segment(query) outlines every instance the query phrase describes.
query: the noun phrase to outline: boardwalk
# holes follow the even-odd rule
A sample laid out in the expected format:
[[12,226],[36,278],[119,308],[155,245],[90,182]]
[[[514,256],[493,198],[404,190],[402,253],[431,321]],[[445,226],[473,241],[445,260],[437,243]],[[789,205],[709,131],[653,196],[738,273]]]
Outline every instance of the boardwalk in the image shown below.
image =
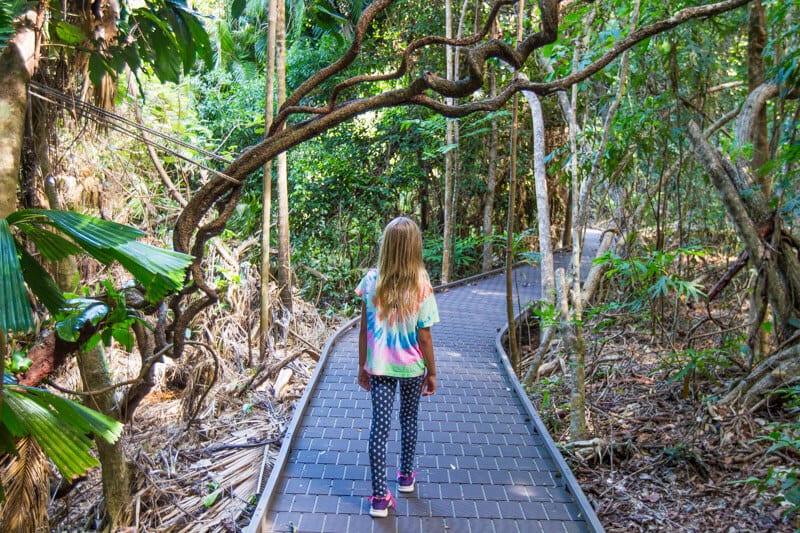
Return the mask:
[[[342,330],[329,344],[284,439],[284,444],[249,527],[252,532],[292,531],[313,532],[471,532],[603,531],[597,519],[515,378],[510,378],[506,359],[498,353],[498,334],[506,323],[503,276],[493,276],[446,289],[436,295],[442,322],[432,328],[437,362],[438,394],[421,399],[417,491],[410,495],[397,494],[394,480],[399,451],[399,435],[390,437],[388,459],[390,488],[397,498],[397,508],[390,510],[389,518],[373,519],[368,514],[371,490],[367,446],[370,420],[370,396],[356,384],[358,331],[354,322]],[[527,266],[514,272],[518,299],[524,303],[538,296],[539,273]],[[393,420],[396,433],[400,426]]]

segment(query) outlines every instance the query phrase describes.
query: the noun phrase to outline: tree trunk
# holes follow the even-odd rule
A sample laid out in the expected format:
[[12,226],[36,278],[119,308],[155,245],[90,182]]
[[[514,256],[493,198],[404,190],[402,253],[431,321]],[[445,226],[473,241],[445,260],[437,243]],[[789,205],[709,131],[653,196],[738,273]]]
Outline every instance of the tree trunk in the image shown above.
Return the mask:
[[[267,358],[270,349],[269,334],[272,321],[271,313],[272,305],[270,297],[270,283],[271,279],[270,266],[272,186],[272,159],[263,166],[262,193],[262,228],[260,269],[261,273],[260,304],[259,355],[260,362],[264,362]],[[265,136],[268,136],[273,120],[274,112],[274,101],[277,28],[277,0],[270,0],[268,16],[268,36],[265,93]]]
[[556,284],[557,300],[559,308],[559,332],[564,341],[564,345],[567,352],[571,376],[570,383],[570,437],[573,441],[585,438],[587,431],[585,396],[585,369],[586,347],[581,328],[578,326],[579,320],[570,310],[569,300],[573,300],[573,310],[575,305],[574,298],[570,298],[564,270],[560,268],[556,274]]
[[[76,292],[80,281],[80,275],[78,270],[77,259],[73,254],[53,264],[53,276],[56,284],[62,292]],[[45,191],[47,196],[50,209],[59,210],[63,209],[55,184],[52,176],[48,176],[45,181]]]
[[[449,283],[451,277],[453,220],[452,213],[453,198],[454,152],[450,148],[454,142],[454,127],[452,119],[447,119],[446,126],[445,144],[448,148],[445,154],[445,173],[443,219],[443,240],[441,274],[441,284]],[[453,37],[452,20],[452,9],[451,0],[445,0],[445,32],[448,39]],[[453,70],[453,48],[447,44],[446,49],[446,77],[448,81],[452,81],[454,77]],[[453,99],[447,98],[448,105],[452,105]]]
[[753,410],[757,409],[771,393],[796,381],[800,373],[800,343],[796,343],[761,362],[750,374],[747,378],[739,382],[727,395],[722,398],[723,403],[736,403],[743,408]]
[[[800,302],[800,267],[796,253],[791,251],[790,243],[797,241],[791,237],[788,241],[780,237],[783,230],[780,226],[769,228],[771,221],[764,216],[765,198],[752,189],[752,180],[744,169],[738,168],[708,144],[697,125],[690,120],[688,133],[696,154],[720,194],[723,203],[736,228],[738,234],[754,265],[763,270],[766,281],[767,295],[778,326],[776,333],[780,340],[789,338],[794,333],[798,312],[793,302]],[[773,240],[777,247],[763,242],[762,237],[778,232]],[[766,250],[777,248],[774,259],[766,260],[773,253]],[[757,226],[756,220],[762,223]]]
[[17,209],[17,189],[19,182],[21,156],[25,129],[25,122],[27,103],[27,85],[34,73],[35,48],[36,40],[35,27],[36,15],[32,10],[23,16],[23,23],[0,56],[0,133],[0,207],[0,218],[4,218]]
[[[751,95],[764,83],[765,69],[763,54],[767,39],[766,28],[766,12],[761,0],[755,0],[750,9],[748,29],[748,48],[747,52],[748,72],[748,88]],[[752,143],[752,156],[750,162],[750,168],[760,186],[765,199],[771,196],[771,185],[768,173],[760,173],[759,169],[766,163],[769,157],[769,144],[768,140],[766,106],[760,105],[749,122],[752,126],[747,133]],[[748,343],[751,353],[751,360],[759,360],[769,349],[767,335],[759,322],[762,320],[761,311],[764,307],[760,302],[763,291],[763,284],[760,279],[750,297],[749,315],[748,319],[751,324],[751,330],[748,336]]]
[[[23,23],[0,56],[0,133],[0,208],[0,218],[5,218],[16,210],[21,156],[24,136],[27,99],[27,84],[34,72],[35,42],[35,28],[36,14],[31,11],[24,14]],[[0,331],[0,368],[4,368],[9,345],[6,331]],[[0,394],[0,410],[2,407],[2,394]],[[0,383],[0,393],[2,393],[2,383]]]
[[[512,99],[512,114],[510,144],[510,168],[506,231],[507,232],[505,262],[506,302],[508,329],[509,336],[508,341],[512,367],[516,373],[520,374],[520,353],[517,341],[517,332],[513,293],[514,233],[517,178],[518,96],[516,92]],[[517,43],[521,41],[524,13],[524,0],[520,0],[518,5],[517,18],[517,30],[516,37]],[[519,79],[519,71],[515,71],[514,78]]]
[[[539,237],[539,245],[541,256],[541,293],[540,300],[552,304],[555,296],[554,261],[551,237],[551,221],[550,216],[545,159],[545,131],[541,105],[539,98],[533,93],[525,90],[524,95],[528,102],[532,117],[534,137],[534,151],[533,158]],[[519,77],[525,77],[521,73]]]
[[[486,272],[492,269],[494,251],[492,238],[494,234],[492,222],[494,210],[495,192],[497,181],[498,137],[498,122],[494,117],[491,121],[491,131],[489,143],[489,156],[486,184],[486,190],[484,194],[482,234],[484,240],[483,245],[482,271]],[[490,97],[496,97],[496,79],[494,66],[490,64],[487,68],[488,72]]]
[[[130,473],[124,450],[124,439],[120,438],[113,444],[109,444],[103,439],[97,439],[98,455],[101,465],[103,492],[110,531],[116,531],[128,525],[131,519],[131,492]],[[89,392],[94,390],[109,389],[104,393],[92,395],[84,402],[87,406],[118,420],[120,416],[111,386],[112,382],[102,344],[98,343],[95,347],[88,351],[78,353],[78,364],[85,389]]]
[[[292,298],[292,276],[290,250],[290,227],[289,222],[287,154],[284,150],[277,157],[279,216],[278,282],[281,300],[284,310],[291,315],[293,309]],[[278,107],[282,106],[286,99],[286,11],[285,0],[278,0],[278,19],[276,27],[277,59]]]
[[[766,10],[761,0],[755,0],[750,8],[750,13],[748,31],[748,88],[751,93],[764,83],[766,70],[763,57],[763,53],[767,43],[766,18]],[[761,106],[752,122],[752,140],[753,150],[750,165],[753,173],[755,174],[765,196],[770,197],[772,186],[768,174],[758,171],[769,160],[769,142],[767,128],[767,121],[766,106]]]

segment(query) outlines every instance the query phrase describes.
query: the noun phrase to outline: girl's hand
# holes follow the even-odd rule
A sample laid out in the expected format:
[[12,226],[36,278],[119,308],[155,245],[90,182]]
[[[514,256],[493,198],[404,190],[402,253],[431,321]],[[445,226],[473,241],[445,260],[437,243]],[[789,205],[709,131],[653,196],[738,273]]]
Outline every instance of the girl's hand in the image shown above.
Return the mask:
[[422,396],[429,396],[434,394],[437,388],[436,375],[434,374],[427,374],[423,382],[422,389]]
[[368,373],[361,367],[358,372],[358,383],[365,391],[370,392],[370,377]]

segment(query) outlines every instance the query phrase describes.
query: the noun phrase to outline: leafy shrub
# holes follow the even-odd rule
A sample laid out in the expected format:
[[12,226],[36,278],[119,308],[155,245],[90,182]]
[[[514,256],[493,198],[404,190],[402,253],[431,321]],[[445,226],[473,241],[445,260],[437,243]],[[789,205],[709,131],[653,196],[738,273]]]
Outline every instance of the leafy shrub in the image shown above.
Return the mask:
[[683,247],[669,252],[656,250],[645,256],[624,258],[614,253],[609,252],[595,259],[595,264],[608,264],[609,268],[606,273],[606,277],[610,282],[611,288],[617,293],[610,299],[614,301],[613,309],[654,321],[657,316],[675,316],[666,309],[668,298],[672,298],[674,307],[679,301],[699,301],[705,296],[700,285],[697,281],[683,279],[676,271],[681,260],[693,260],[704,256],[705,252],[696,248]]

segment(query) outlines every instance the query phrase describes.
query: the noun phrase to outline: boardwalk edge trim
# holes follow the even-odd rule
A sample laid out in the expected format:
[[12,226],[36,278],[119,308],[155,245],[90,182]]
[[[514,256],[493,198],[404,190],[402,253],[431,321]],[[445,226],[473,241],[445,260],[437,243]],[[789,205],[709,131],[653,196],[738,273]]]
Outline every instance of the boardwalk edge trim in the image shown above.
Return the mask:
[[325,367],[330,352],[334,345],[344,334],[357,325],[360,320],[360,316],[347,322],[334,333],[325,344],[322,350],[320,359],[316,365],[313,373],[298,403],[291,421],[284,436],[281,447],[266,484],[260,494],[259,501],[251,516],[250,524],[243,531],[247,533],[262,533],[268,513],[267,513],[274,491],[289,457],[289,453],[295,437],[296,431],[310,403],[310,397],[315,389]]
[[[507,334],[509,325],[506,323],[495,338],[495,350],[516,393],[522,403],[536,430],[543,440],[545,448],[549,452],[565,482],[567,489],[573,494],[579,507],[579,511],[592,531],[596,533],[605,533],[604,529],[592,506],[560,452],[546,426],[536,410],[513,369],[503,345],[503,336]],[[529,307],[515,316],[515,325],[529,314]]]

